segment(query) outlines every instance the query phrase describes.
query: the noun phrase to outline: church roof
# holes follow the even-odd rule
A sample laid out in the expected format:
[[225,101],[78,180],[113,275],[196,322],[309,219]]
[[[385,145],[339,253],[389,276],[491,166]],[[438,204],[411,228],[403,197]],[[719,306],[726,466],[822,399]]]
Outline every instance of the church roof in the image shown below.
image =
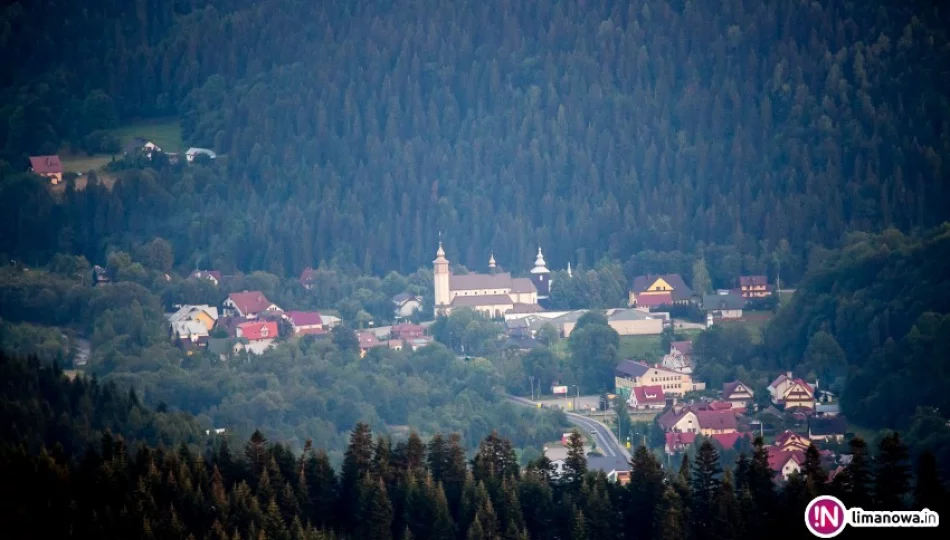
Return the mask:
[[469,307],[484,306],[513,305],[511,298],[507,295],[501,294],[496,295],[459,296],[457,296],[452,300],[451,307]]
[[456,291],[469,290],[496,289],[506,289],[510,291],[512,288],[512,278],[510,273],[505,272],[493,274],[480,274],[450,275],[450,290]]
[[511,282],[511,292],[516,293],[526,293],[537,292],[537,289],[532,281],[528,278],[513,278]]

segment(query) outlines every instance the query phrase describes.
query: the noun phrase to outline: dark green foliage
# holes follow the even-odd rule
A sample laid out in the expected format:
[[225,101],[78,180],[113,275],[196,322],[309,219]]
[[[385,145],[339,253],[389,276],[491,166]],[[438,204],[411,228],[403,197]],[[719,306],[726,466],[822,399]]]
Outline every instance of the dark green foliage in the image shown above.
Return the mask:
[[840,498],[849,507],[857,507],[867,509],[872,507],[873,499],[873,466],[867,444],[863,439],[855,438],[848,443],[852,459],[845,469],[835,476],[831,487],[833,494]]
[[901,440],[898,433],[890,433],[881,439],[874,465],[875,474],[874,481],[874,489],[875,501],[880,509],[891,510],[904,510],[908,505],[907,497],[911,488],[911,476],[910,455],[907,447]]
[[567,446],[567,455],[564,461],[563,472],[561,482],[567,486],[573,491],[579,491],[582,484],[583,480],[587,473],[587,463],[585,453],[585,439],[576,428],[571,433],[568,439]]
[[602,313],[591,311],[581,317],[569,336],[568,345],[575,368],[586,392],[602,392],[613,388],[614,382],[614,369],[620,361],[619,352],[619,335],[614,329],[608,326],[606,318]]

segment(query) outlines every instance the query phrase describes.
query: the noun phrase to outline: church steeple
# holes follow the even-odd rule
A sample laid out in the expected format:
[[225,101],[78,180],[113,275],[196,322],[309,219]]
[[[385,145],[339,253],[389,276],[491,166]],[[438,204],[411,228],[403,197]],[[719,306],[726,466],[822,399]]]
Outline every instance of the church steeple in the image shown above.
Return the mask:
[[450,277],[449,262],[445,257],[445,252],[440,239],[436,258],[433,263],[434,299],[435,314],[437,315],[449,305],[450,301]]
[[493,271],[496,267],[496,262],[493,255],[493,252],[492,252],[489,259],[488,268]]
[[546,265],[540,245],[539,246],[534,268],[530,269],[530,278],[538,292],[538,298],[546,298],[550,292],[550,272]]
[[546,263],[543,257],[542,251],[540,246],[539,246],[534,268],[531,271],[532,274],[549,273],[549,271],[546,266]]

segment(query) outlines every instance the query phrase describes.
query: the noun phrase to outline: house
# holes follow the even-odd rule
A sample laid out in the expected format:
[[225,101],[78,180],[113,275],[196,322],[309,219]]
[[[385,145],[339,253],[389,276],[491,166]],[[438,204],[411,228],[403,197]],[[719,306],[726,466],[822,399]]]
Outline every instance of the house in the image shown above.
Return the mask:
[[715,434],[710,435],[709,438],[715,441],[721,445],[723,449],[731,449],[735,447],[736,442],[742,438],[747,436],[747,434],[735,431],[734,432]]
[[690,375],[678,372],[659,366],[649,366],[644,363],[627,360],[619,364],[615,370],[615,378],[616,394],[629,395],[634,387],[660,385],[665,395],[672,395],[681,396],[688,392],[705,389],[705,383],[694,383]]
[[662,387],[658,385],[652,386],[642,386],[634,387],[627,404],[631,407],[638,410],[663,409],[666,402]]
[[58,155],[45,155],[43,156],[32,156],[29,158],[31,167],[30,168],[31,172],[49,179],[52,185],[57,185],[61,183],[63,179],[64,168]]
[[93,286],[96,286],[111,283],[111,279],[106,269],[99,265],[94,265],[92,273],[92,282]]
[[814,441],[827,441],[842,442],[845,437],[847,426],[846,419],[841,416],[821,417],[823,418],[811,417],[808,420],[808,437]]
[[714,318],[725,319],[742,319],[742,311],[746,303],[746,299],[739,295],[732,293],[724,295],[703,295],[702,304],[702,308],[707,314],[711,314]]
[[671,342],[670,347],[670,351],[671,353],[675,351],[685,356],[689,357],[693,355],[693,342],[689,340],[683,341],[675,341]]
[[671,348],[670,353],[665,355],[660,363],[661,367],[674,371],[686,374],[691,374],[693,371],[694,365],[690,357],[681,353],[679,350]]
[[300,282],[306,290],[311,290],[314,284],[316,276],[316,272],[313,268],[308,266],[301,273],[299,279]]
[[256,318],[268,312],[275,313],[281,311],[280,308],[271,302],[259,291],[242,291],[244,292],[231,293],[223,303],[225,312],[230,315],[234,315],[250,319]]
[[806,436],[789,430],[786,430],[775,438],[772,446],[783,451],[797,451],[804,452],[812,444],[810,439]]
[[201,279],[207,280],[211,282],[216,286],[220,285],[222,278],[221,272],[217,271],[196,270],[188,277],[190,278],[202,280]]
[[278,337],[279,333],[277,323],[273,321],[250,321],[238,325],[236,333],[237,338],[244,338],[248,341],[244,347],[249,353],[259,355],[272,346],[274,340]]
[[802,379],[793,378],[791,371],[779,376],[769,385],[768,390],[770,394],[772,403],[784,406],[786,410],[798,407],[814,410],[815,406],[815,391],[812,386],[807,383]]
[[209,338],[207,349],[210,353],[217,356],[220,361],[227,361],[244,351],[249,341],[245,338],[238,338],[231,337],[227,338]]
[[667,432],[665,435],[665,452],[669,455],[684,452],[690,445],[694,444],[696,437],[696,433],[688,432]]
[[675,406],[657,417],[656,421],[658,426],[665,432],[670,432],[691,433],[695,434],[700,432],[699,421],[695,412],[687,407]]
[[426,336],[421,336],[423,337],[411,338],[404,341],[407,346],[413,351],[415,351],[431,344],[434,342],[433,338]]
[[403,350],[404,343],[402,340],[396,339],[390,339],[387,343],[390,350],[399,351]]
[[693,294],[679,274],[664,274],[662,275],[643,275],[635,277],[633,287],[629,293],[629,305],[639,307],[653,307],[665,304],[685,304],[690,302]]
[[391,299],[393,306],[394,316],[397,318],[408,318],[413,316],[416,312],[420,311],[423,303],[423,298],[420,296],[411,295],[407,293],[399,293]]
[[282,318],[288,322],[293,330],[294,335],[312,335],[323,334],[326,332],[323,326],[323,322],[319,313],[314,311],[291,311],[283,314]]
[[742,297],[748,299],[765,297],[770,295],[769,287],[766,276],[762,275],[751,275],[747,276],[740,276],[739,280],[740,284],[739,292]]
[[734,381],[723,384],[722,399],[731,403],[734,409],[747,409],[754,401],[754,391],[747,385],[739,381]]
[[360,352],[360,358],[365,357],[367,351],[373,348],[387,345],[388,343],[381,342],[374,333],[365,331],[356,333],[359,344]]
[[208,305],[183,305],[176,312],[167,316],[170,324],[174,327],[175,324],[182,322],[193,321],[199,323],[204,327],[206,335],[215,325],[218,319],[218,311],[216,307]]
[[788,480],[789,476],[795,473],[799,473],[804,462],[804,452],[797,450],[786,451],[775,447],[768,447],[768,456],[769,466],[775,474],[780,475],[783,480]]
[[[663,332],[664,319],[654,314],[638,309],[620,309],[616,310],[611,310],[607,312],[608,325],[617,332],[620,336],[643,335],[659,335]],[[569,336],[576,323],[565,325],[565,337]]]
[[695,412],[701,433],[706,436],[733,433],[737,432],[737,423],[735,413],[730,410],[721,411],[707,410],[699,410]]
[[217,157],[215,152],[211,150],[203,148],[192,147],[187,150],[185,154],[187,163],[191,163],[195,160],[197,156],[203,155],[213,160]]
[[188,344],[198,346],[205,346],[209,337],[209,331],[201,322],[193,320],[181,320],[170,323],[172,338],[179,341],[184,345]]
[[152,153],[156,151],[161,152],[162,150],[159,146],[144,138],[140,137],[135,137],[125,146],[124,151],[125,154],[133,154],[139,151],[143,151],[147,157],[152,158]]
[[587,455],[587,467],[589,471],[602,471],[606,474],[608,481],[615,482],[624,485],[628,483],[630,478],[630,464],[623,456],[601,456]]
[[425,335],[425,327],[418,325],[405,323],[407,324],[401,324],[393,325],[390,330],[390,338],[395,339],[406,340],[424,337]]

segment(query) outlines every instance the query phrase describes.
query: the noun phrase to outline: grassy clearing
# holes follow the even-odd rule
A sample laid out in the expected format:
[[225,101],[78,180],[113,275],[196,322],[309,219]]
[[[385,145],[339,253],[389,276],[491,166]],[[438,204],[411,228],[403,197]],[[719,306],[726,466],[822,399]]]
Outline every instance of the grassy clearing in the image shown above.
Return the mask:
[[647,335],[645,336],[622,336],[620,339],[620,357],[624,359],[640,359],[660,357],[664,354],[661,348],[661,337],[658,335]]
[[770,312],[745,312],[742,320],[724,320],[716,323],[726,326],[745,327],[749,332],[753,343],[761,343],[765,328],[769,323],[773,317]]
[[123,146],[136,137],[141,137],[151,141],[163,149],[164,153],[185,151],[181,135],[180,123],[178,118],[165,118],[163,119],[151,119],[134,122],[113,130],[113,134],[117,137]]
[[112,156],[108,155],[95,155],[91,156],[81,155],[61,155],[61,159],[63,166],[65,172],[81,173],[84,174],[90,171],[98,171],[112,160]]

